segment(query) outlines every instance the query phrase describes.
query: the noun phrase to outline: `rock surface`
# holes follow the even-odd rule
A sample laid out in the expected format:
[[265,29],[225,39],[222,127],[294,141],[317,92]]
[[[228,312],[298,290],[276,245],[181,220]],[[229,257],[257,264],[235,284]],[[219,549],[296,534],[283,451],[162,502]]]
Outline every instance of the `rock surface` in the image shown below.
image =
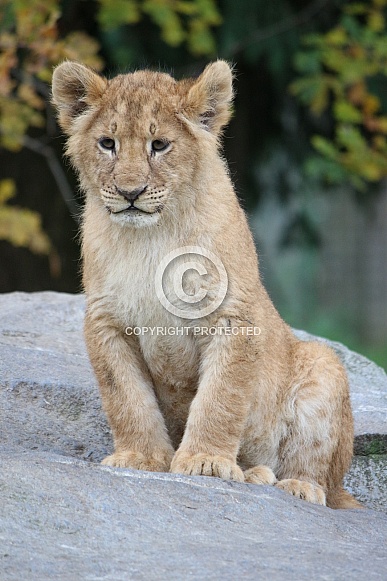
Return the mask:
[[[387,517],[374,511],[334,511],[298,500],[274,488],[232,483],[210,478],[191,478],[107,468],[97,464],[112,448],[110,431],[102,412],[96,382],[89,363],[82,335],[84,301],[82,296],[47,292],[34,294],[16,293],[0,296],[0,372],[1,444],[0,577],[2,581],[26,579],[30,581],[88,579],[92,580],[163,579],[259,579],[387,579]],[[387,376],[377,365],[337,344],[331,343],[348,369],[355,423],[357,456],[346,481],[347,486],[368,506],[382,510],[387,508],[386,464],[387,422]],[[297,331],[301,339],[310,340],[310,335]]]
[[2,498],[7,509],[1,523],[1,581],[95,580],[114,581],[141,580],[199,580],[270,579],[276,581],[355,580],[380,581],[386,579],[387,559],[385,547],[387,536],[387,519],[382,515],[369,510],[336,511],[304,502],[273,488],[227,482],[212,478],[196,477],[191,478],[107,468],[98,465],[38,452],[34,455],[19,452],[2,455],[7,467],[2,476]]

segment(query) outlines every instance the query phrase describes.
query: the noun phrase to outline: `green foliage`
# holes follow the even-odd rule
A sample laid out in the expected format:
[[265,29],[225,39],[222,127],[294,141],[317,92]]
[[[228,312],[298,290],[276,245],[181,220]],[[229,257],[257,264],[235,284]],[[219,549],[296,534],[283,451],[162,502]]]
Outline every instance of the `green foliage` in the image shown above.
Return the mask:
[[211,28],[221,23],[221,17],[214,0],[99,0],[100,6],[98,18],[100,25],[105,29],[113,29],[126,24],[137,24],[143,15],[147,15],[160,29],[162,41],[173,47],[177,47],[186,41],[190,54],[212,56],[215,52],[215,41]]
[[16,246],[27,248],[35,253],[44,254],[49,254],[52,250],[51,244],[47,236],[42,230],[40,217],[37,213],[30,210],[8,205],[8,201],[15,195],[15,185],[13,181],[8,179],[0,181],[0,239],[5,240]]
[[312,144],[322,158],[316,157],[308,162],[307,168],[315,176],[325,177],[330,183],[340,183],[349,180],[356,189],[364,190],[368,182],[376,182],[387,176],[387,105],[382,93],[387,75],[387,41],[386,14],[387,0],[372,0],[368,3],[362,2],[345,4],[338,24],[326,33],[309,35],[304,38],[305,50],[296,54],[295,65],[301,76],[291,84],[290,91],[317,116],[329,112],[334,122],[334,137],[329,139],[318,134],[312,138]]
[[122,25],[123,24],[132,24],[136,23],[140,20],[141,16],[138,3],[136,0],[117,0],[113,1],[109,0],[100,0],[99,21],[102,27],[108,29],[112,29]]

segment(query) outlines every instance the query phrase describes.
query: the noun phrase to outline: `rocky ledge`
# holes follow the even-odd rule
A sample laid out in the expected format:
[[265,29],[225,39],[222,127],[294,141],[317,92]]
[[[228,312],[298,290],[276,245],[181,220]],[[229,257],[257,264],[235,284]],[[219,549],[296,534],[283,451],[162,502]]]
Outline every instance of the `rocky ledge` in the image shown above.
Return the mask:
[[[111,435],[101,408],[96,382],[89,364],[82,336],[84,301],[82,296],[46,292],[33,294],[15,293],[0,296],[0,340],[1,472],[0,551],[2,580],[57,580],[198,579],[271,579],[275,580],[332,579],[385,579],[387,575],[387,516],[387,377],[383,370],[365,358],[336,343],[328,342],[340,356],[348,371],[355,422],[355,458],[345,484],[368,508],[364,510],[335,511],[298,500],[274,488],[226,482],[218,479],[149,473],[100,466],[99,462],[112,448]],[[311,340],[310,335],[297,330],[300,339]]]

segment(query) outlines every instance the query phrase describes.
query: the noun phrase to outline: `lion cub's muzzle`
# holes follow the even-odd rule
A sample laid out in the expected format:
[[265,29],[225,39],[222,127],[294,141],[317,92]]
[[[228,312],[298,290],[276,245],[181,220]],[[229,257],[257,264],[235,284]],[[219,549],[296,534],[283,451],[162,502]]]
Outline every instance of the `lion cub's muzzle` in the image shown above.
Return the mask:
[[139,225],[148,225],[157,221],[163,208],[168,196],[168,189],[164,184],[156,186],[149,184],[143,184],[133,189],[129,188],[119,187],[114,184],[102,187],[100,190],[102,200],[111,218],[115,222]]
[[121,189],[117,187],[116,188],[117,193],[123,197],[124,199],[128,201],[130,205],[123,209],[118,212],[113,213],[118,213],[132,210],[145,211],[144,209],[140,208],[135,205],[136,200],[140,197],[140,195],[146,191],[147,185],[144,186],[141,186],[133,190],[129,191]]
[[133,205],[135,200],[146,190],[147,186],[146,184],[145,186],[141,186],[129,192],[130,191],[123,190],[117,187],[116,188],[117,192]]

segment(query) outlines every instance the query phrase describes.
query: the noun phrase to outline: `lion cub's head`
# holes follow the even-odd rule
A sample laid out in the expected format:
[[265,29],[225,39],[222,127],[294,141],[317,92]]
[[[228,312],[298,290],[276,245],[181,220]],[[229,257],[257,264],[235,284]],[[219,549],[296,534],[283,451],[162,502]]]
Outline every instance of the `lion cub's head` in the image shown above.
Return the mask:
[[195,185],[203,171],[209,171],[209,163],[217,151],[217,139],[221,129],[229,120],[229,109],[232,96],[232,74],[227,62],[219,61],[209,65],[198,79],[187,79],[178,82],[167,74],[148,71],[140,71],[106,80],[81,64],[66,61],[55,69],[52,83],[53,101],[58,110],[60,125],[69,136],[67,152],[80,175],[82,188],[103,205],[113,221],[123,225],[141,226],[154,224],[165,215],[173,215],[186,204],[195,204]]

